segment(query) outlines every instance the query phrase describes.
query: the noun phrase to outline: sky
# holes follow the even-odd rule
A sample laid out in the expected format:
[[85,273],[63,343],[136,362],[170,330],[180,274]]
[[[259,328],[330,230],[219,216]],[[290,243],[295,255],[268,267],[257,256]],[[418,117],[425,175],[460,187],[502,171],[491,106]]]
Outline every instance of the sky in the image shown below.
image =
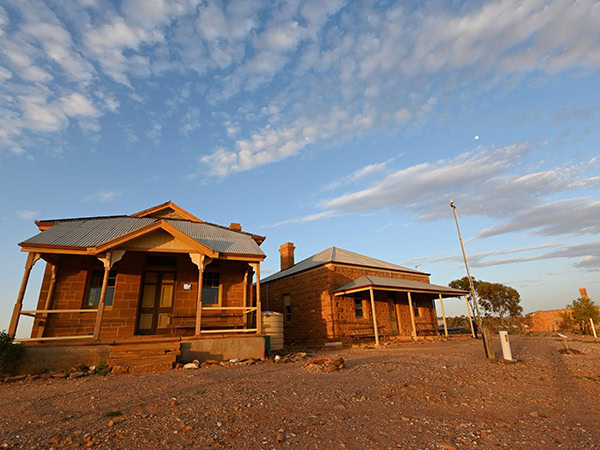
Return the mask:
[[[278,247],[287,240],[296,244],[296,262],[332,245],[430,273],[432,283],[443,284],[466,275],[449,200],[455,201],[473,274],[478,279],[507,284],[519,290],[525,312],[565,307],[585,286],[592,299],[600,299],[600,2],[588,0],[406,1],[329,1],[97,0],[60,1],[0,0],[0,283],[0,329],[7,329],[26,259],[17,244],[38,232],[33,219],[129,214],[171,200],[205,221],[223,224],[240,221],[244,230],[266,236],[263,277],[279,269]],[[44,264],[35,265],[24,305],[34,309]],[[448,314],[465,314],[464,302],[448,300],[445,305]]]

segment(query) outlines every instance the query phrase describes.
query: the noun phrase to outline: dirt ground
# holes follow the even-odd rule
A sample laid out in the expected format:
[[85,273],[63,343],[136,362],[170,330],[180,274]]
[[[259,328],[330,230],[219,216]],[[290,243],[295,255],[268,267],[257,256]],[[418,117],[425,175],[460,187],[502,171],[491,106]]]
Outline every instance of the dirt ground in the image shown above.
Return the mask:
[[111,376],[94,376],[72,380],[53,379],[0,384],[0,447],[48,448],[68,445],[115,448],[274,448],[285,447],[308,448],[496,448],[600,448],[600,341],[576,339],[569,345],[583,355],[561,355],[562,344],[553,337],[525,337],[511,336],[515,363],[490,362],[484,359],[481,341],[463,341],[393,344],[378,348],[355,348],[323,353],[329,357],[340,353],[346,361],[346,368],[330,374],[304,367],[303,362],[176,370],[164,373]]

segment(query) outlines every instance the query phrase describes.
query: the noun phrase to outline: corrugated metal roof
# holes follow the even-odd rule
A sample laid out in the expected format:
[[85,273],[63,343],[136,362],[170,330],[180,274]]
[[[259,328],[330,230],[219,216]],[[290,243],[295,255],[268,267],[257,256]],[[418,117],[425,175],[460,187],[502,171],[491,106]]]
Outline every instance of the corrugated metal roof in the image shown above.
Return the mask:
[[264,255],[264,254],[254,239],[247,234],[234,231],[218,226],[206,223],[201,223],[178,220],[167,220],[167,222],[197,241],[220,253],[226,253],[250,255]]
[[450,295],[461,296],[469,293],[463,290],[411,280],[364,275],[333,291],[338,293],[357,288],[370,288],[368,287],[378,288],[397,289],[403,291],[422,291]]
[[[122,217],[114,217],[59,221],[52,227],[26,240],[21,244],[81,247],[95,247],[124,235],[161,220],[153,218],[140,218],[126,216]],[[246,233],[241,233],[207,223],[198,223],[182,220],[166,220],[169,224],[201,243],[220,253],[226,253],[264,256],[264,254],[252,237]]]
[[285,270],[276,273],[262,280],[261,283],[269,282],[295,274],[329,262],[334,262],[381,269],[407,272],[424,275],[428,274],[387,262],[383,261],[336,247],[331,247],[316,254],[300,262]]

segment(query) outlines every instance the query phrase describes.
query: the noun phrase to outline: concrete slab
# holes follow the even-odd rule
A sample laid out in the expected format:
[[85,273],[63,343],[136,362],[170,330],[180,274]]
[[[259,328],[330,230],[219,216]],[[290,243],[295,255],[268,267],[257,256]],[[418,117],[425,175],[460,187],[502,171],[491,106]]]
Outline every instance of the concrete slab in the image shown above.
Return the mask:
[[17,369],[19,373],[25,374],[29,374],[41,369],[56,370],[60,371],[65,370],[84,364],[88,366],[97,366],[108,361],[111,349],[110,345],[59,346],[46,345],[42,346],[25,346],[25,350]]
[[264,356],[265,348],[265,339],[261,336],[229,336],[225,337],[204,338],[195,340],[182,340],[181,347],[180,361],[187,362],[197,359],[201,362],[208,360],[227,360],[235,358],[245,359],[246,358],[259,358]]

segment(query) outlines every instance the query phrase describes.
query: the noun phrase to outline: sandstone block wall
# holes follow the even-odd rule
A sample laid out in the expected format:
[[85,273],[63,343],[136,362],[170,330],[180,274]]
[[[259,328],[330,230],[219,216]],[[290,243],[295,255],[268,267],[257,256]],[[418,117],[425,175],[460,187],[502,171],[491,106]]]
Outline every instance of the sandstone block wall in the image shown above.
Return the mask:
[[[115,267],[117,274],[113,306],[105,308],[101,332],[101,339],[125,338],[134,336],[140,297],[140,292],[144,270],[173,270],[177,273],[173,304],[173,314],[188,316],[195,316],[198,284],[198,270],[187,254],[178,254],[176,267],[172,269],[166,268],[145,267],[146,255],[140,252],[126,252],[122,259]],[[64,255],[59,262],[52,309],[82,309],[85,304],[89,279],[93,270],[103,270],[103,266],[96,258],[89,256]],[[248,263],[233,261],[216,261],[206,268],[221,272],[222,306],[243,306],[244,292],[244,275]],[[63,313],[50,315],[46,320],[44,336],[65,336],[84,335],[93,333],[96,315],[92,313]],[[225,328],[243,323],[243,316],[241,312],[220,312],[215,310],[204,313],[206,327],[220,327]],[[42,282],[37,309],[44,309],[51,278],[51,268],[47,265]],[[32,331],[32,337],[38,337],[40,319],[36,319]],[[190,328],[180,330],[180,334],[193,334],[194,330]],[[191,284],[191,290],[184,290],[184,284]]]
[[[357,329],[360,333],[369,334],[373,332],[373,324],[370,297],[368,291],[362,294],[364,316],[356,319],[354,301],[352,297],[337,297],[332,294],[339,287],[363,275],[370,275],[429,282],[429,276],[421,275],[329,264],[295,275],[261,285],[261,295],[264,307],[277,312],[284,313],[284,295],[291,295],[292,321],[285,321],[284,335],[286,344],[305,344],[320,343],[330,340],[350,340]],[[375,295],[378,326],[383,328],[383,333],[410,336],[412,328],[407,297],[406,293],[398,293],[378,291]],[[415,319],[419,329],[437,329],[437,319],[431,298],[413,293],[413,299],[417,301],[421,315]]]

